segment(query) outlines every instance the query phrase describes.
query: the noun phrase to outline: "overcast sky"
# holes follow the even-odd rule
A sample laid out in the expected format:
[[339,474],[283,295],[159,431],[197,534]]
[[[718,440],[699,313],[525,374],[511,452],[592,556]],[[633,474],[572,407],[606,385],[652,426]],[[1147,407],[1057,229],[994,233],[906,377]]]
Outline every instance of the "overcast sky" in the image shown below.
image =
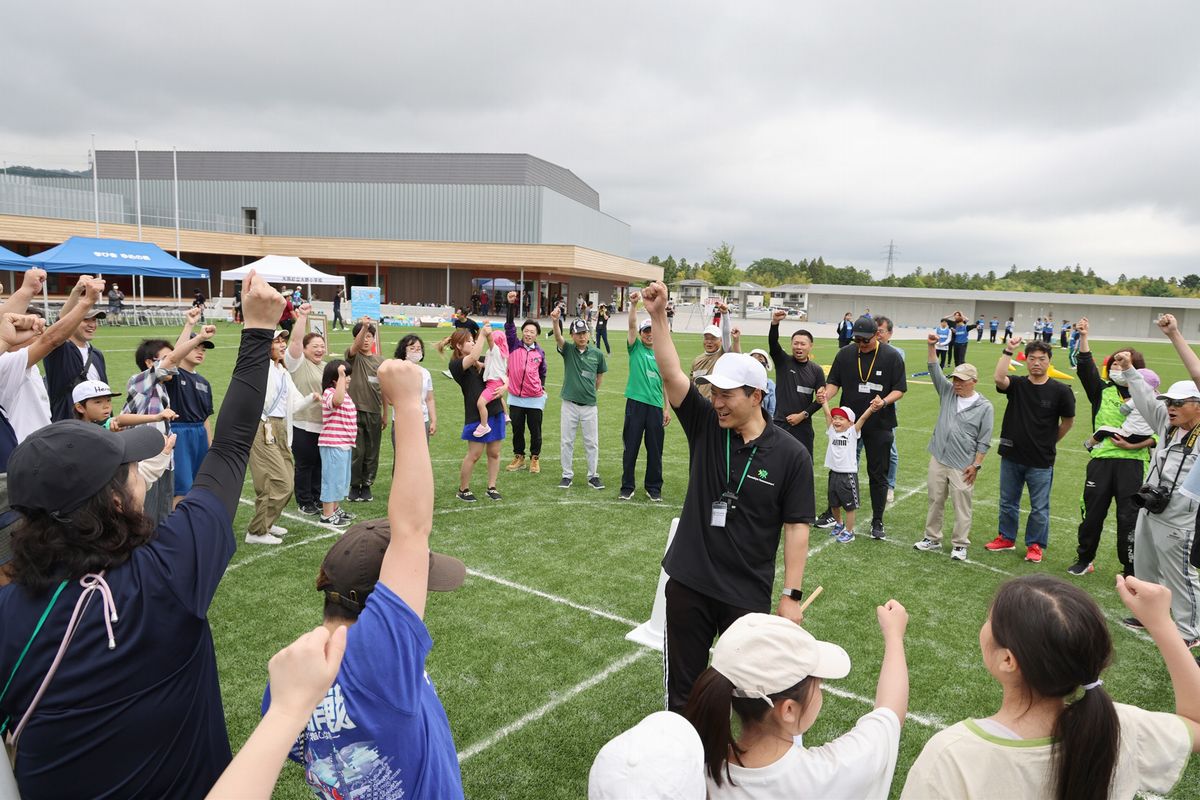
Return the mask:
[[0,14],[6,38],[0,54],[0,158],[10,163],[85,168],[90,133],[100,149],[152,148],[526,152],[567,167],[600,192],[602,210],[632,225],[633,258],[669,253],[695,260],[726,239],[743,267],[758,257],[815,258],[883,271],[887,243],[895,239],[901,275],[918,265],[961,271],[1083,264],[1106,276],[1200,272],[1200,4],[1193,2],[966,3],[948,0],[815,3],[602,2],[308,3],[210,1],[203,3],[9,3]]

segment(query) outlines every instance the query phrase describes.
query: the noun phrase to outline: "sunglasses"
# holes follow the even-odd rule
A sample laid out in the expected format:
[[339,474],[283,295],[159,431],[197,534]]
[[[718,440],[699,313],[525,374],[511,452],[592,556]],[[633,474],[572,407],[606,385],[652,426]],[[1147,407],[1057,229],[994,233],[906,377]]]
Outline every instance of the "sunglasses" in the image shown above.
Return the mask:
[[860,344],[870,343],[875,337],[854,337],[853,341]]
[[1193,398],[1188,399],[1183,399],[1179,400],[1171,399],[1164,399],[1163,402],[1169,408],[1180,408],[1189,403],[1200,402],[1200,400]]

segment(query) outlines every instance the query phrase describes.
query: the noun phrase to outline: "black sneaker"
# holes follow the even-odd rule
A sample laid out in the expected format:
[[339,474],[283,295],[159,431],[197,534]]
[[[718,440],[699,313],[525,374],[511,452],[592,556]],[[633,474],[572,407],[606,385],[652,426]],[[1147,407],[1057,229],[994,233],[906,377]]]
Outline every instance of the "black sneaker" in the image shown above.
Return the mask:
[[826,512],[818,517],[815,522],[816,527],[821,528],[830,528],[837,524],[837,521],[830,512]]
[[486,491],[486,495],[489,499],[494,500],[501,500],[502,498],[501,494],[497,491],[496,487],[489,487]]
[[348,502],[353,502],[358,501],[359,497],[360,491],[359,487],[355,486],[351,486],[347,498],[346,498]]
[[633,489],[623,489],[619,491],[618,500],[628,500],[632,499],[635,493]]
[[299,508],[300,512],[305,515],[312,516],[318,515],[322,512],[320,506],[313,504],[308,504],[304,505],[300,505]]
[[593,476],[589,478],[587,482],[590,487],[596,490],[601,490],[605,489],[605,487],[601,480],[599,476]]
[[470,503],[474,503],[478,500],[469,489],[459,490],[456,492],[456,496],[459,500]]
[[651,492],[647,490],[646,493],[648,499],[652,502],[658,503],[662,502],[662,498],[660,494]]
[[362,486],[356,501],[363,502],[371,502],[374,498],[370,486]]
[[1095,571],[1092,563],[1079,561],[1067,568],[1067,572],[1074,576],[1082,576]]
[[883,521],[872,521],[870,535],[873,540],[884,540],[886,537],[884,525]]
[[356,519],[356,515],[346,511],[345,509],[339,507],[335,513],[335,516],[337,516],[348,522],[352,521]]
[[559,483],[557,488],[562,489],[567,489],[571,488],[572,484],[572,478],[568,477],[563,477]]
[[1121,619],[1122,624],[1129,628],[1136,630],[1144,630],[1145,626],[1135,617]]

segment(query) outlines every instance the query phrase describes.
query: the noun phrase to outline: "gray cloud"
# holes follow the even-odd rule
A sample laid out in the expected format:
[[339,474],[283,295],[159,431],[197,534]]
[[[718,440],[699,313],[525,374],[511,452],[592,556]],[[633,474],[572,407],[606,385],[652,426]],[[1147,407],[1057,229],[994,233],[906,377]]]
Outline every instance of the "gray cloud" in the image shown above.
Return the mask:
[[887,240],[899,243],[903,272],[915,265],[964,270],[1081,263],[1103,274],[1200,272],[1200,202],[1195,191],[1200,172],[1194,150],[1200,123],[1200,59],[1190,39],[1200,20],[1200,5],[1174,1],[1147,7],[1110,0],[1054,4],[888,3],[790,4],[642,3],[399,4],[372,0],[347,5],[219,2],[187,7],[135,2],[104,9],[86,3],[22,4],[5,10],[7,36],[0,85],[9,112],[0,124],[0,157],[9,162],[83,167],[90,132],[102,147],[126,147],[137,137],[145,147],[529,152],[568,167],[600,191],[604,210],[633,225],[635,258],[672,252],[696,259],[722,240],[735,244],[741,264],[760,256],[811,257],[881,270]]

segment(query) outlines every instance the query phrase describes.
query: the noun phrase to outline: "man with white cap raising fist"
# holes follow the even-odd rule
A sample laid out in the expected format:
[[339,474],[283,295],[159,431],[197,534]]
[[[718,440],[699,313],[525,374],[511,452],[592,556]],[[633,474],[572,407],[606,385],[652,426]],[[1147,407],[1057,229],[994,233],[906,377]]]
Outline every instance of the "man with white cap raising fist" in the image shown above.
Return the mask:
[[712,401],[705,400],[683,371],[666,322],[667,287],[656,281],[643,291],[642,299],[658,338],[653,349],[666,396],[688,440],[690,453],[689,483],[676,535],[662,563],[669,578],[666,587],[666,682],[668,710],[681,711],[694,682],[706,666],[712,640],[743,614],[771,610],[774,569],[782,528],[784,544],[784,586],[776,607],[779,614],[800,623],[801,588],[814,509],[812,460],[804,446],[772,424],[761,409],[768,378],[762,365],[751,356],[729,352],[717,358],[711,372],[696,379],[710,386]]
[[717,361],[723,354],[737,350],[733,342],[728,306],[719,300],[715,307],[720,319],[720,325],[710,324],[703,330],[703,352],[693,359],[689,376],[692,381],[696,383],[699,392],[705,399],[711,399],[711,388],[697,379],[709,374]]

